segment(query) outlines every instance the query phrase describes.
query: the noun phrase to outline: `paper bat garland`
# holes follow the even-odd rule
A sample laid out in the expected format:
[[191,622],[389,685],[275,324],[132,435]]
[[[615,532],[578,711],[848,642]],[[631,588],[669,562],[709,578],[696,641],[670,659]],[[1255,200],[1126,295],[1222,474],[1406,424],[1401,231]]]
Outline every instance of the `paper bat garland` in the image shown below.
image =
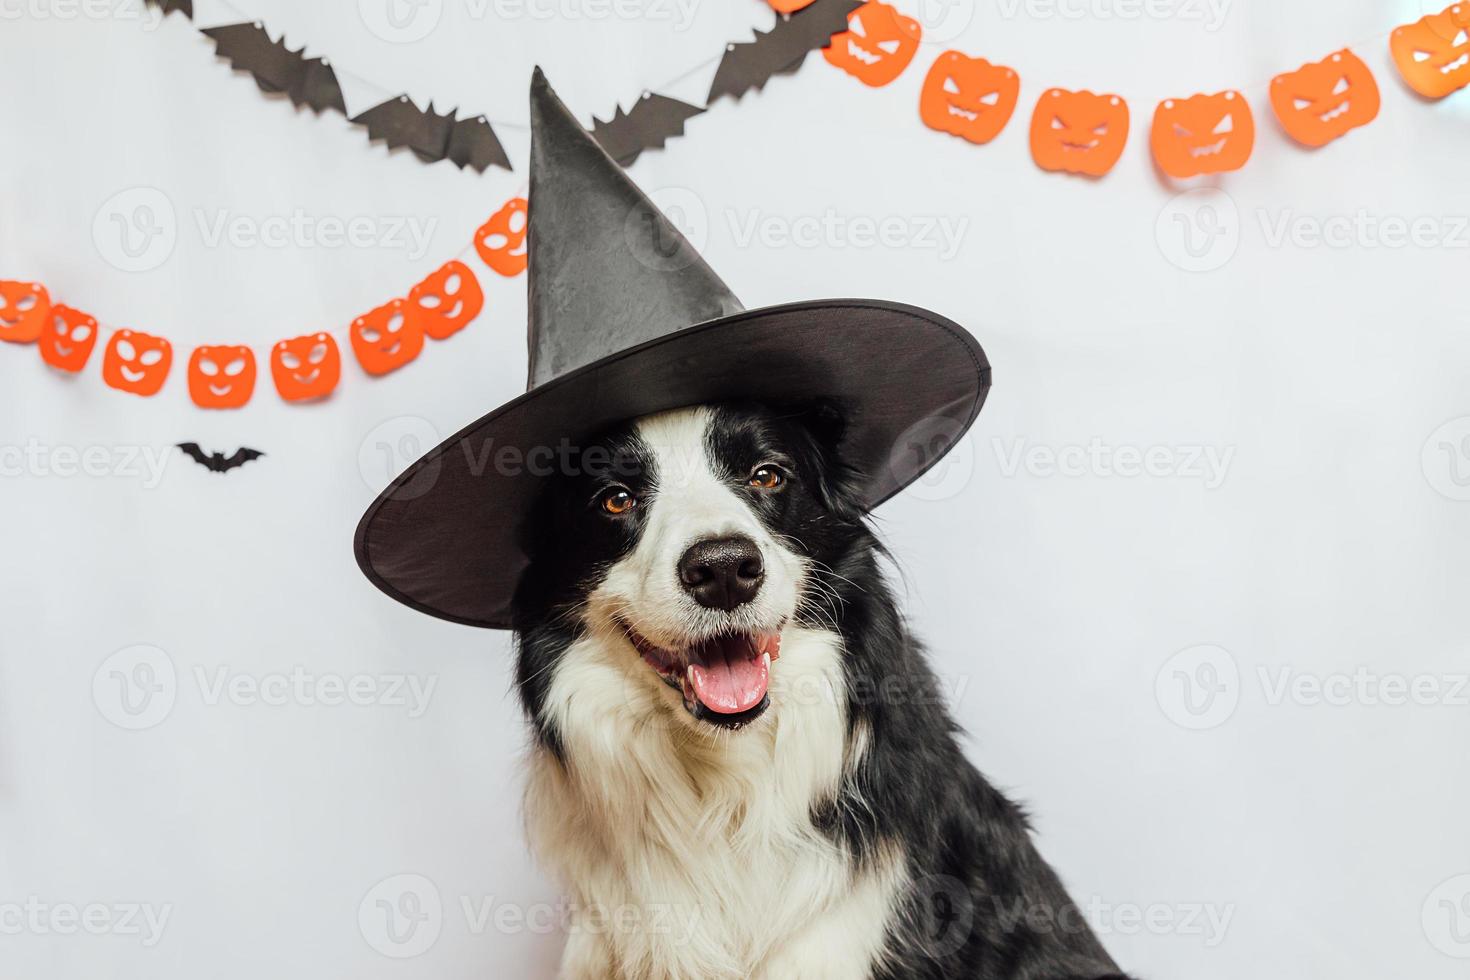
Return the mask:
[[684,121],[704,112],[704,109],[676,99],[651,93],[647,93],[626,113],[619,105],[611,119],[605,122],[595,117],[591,135],[615,161],[625,167],[630,166],[644,150],[662,148],[668,139],[684,135]]
[[510,170],[510,162],[499,140],[483,117],[456,121],[454,111],[440,115],[431,105],[422,111],[404,94],[375,106],[352,118],[353,122],[365,126],[371,141],[384,140],[390,149],[405,146],[426,163],[448,158],[462,167],[469,165],[481,172],[492,163]]
[[[738,98],[752,88],[762,88],[772,75],[795,72],[809,51],[825,46],[833,34],[846,28],[848,12],[861,6],[860,0],[805,0],[778,7],[787,11],[772,30],[758,34],[752,41],[728,45],[719,65],[707,102],[726,94]],[[513,169],[502,144],[485,116],[458,118],[457,109],[441,114],[431,105],[421,110],[406,94],[391,98],[349,119],[367,129],[370,141],[385,141],[389,148],[407,147],[425,163],[447,159],[459,167],[482,172],[490,166]],[[303,48],[293,51],[282,40],[273,40],[260,22],[247,22],[202,29],[234,69],[251,73],[261,91],[286,94],[296,106],[307,105],[319,113],[329,108],[347,114],[337,74],[325,58],[305,58]],[[630,165],[644,150],[663,147],[669,139],[684,134],[684,122],[705,108],[650,92],[626,112],[619,106],[608,121],[594,118],[593,135],[622,166]],[[145,0],[165,13],[177,11],[192,20],[193,0]]]
[[726,94],[738,99],[752,88],[761,89],[773,75],[793,73],[799,68],[809,52],[827,46],[832,36],[847,29],[849,13],[862,6],[861,0],[815,0],[815,2],[777,21],[771,32],[757,33],[754,41],[730,44],[717,69],[707,100],[708,105]]
[[330,108],[346,114],[341,90],[333,71],[324,59],[304,57],[303,50],[291,51],[282,40],[273,42],[260,24],[244,23],[201,30],[216,42],[216,54],[229,60],[233,68],[251,73],[260,89],[268,93],[285,93],[296,106],[307,105],[317,112]]
[[178,448],[197,463],[213,472],[223,473],[263,456],[263,452],[242,446],[229,457],[218,451],[206,453],[195,441],[176,444]]

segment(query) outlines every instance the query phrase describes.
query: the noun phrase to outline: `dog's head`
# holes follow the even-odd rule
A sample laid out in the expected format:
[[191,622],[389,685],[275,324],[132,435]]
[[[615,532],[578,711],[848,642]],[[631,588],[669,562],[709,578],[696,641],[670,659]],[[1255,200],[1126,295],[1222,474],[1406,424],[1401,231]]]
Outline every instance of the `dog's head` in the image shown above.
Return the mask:
[[859,535],[866,535],[851,476],[834,454],[842,419],[831,407],[781,413],[755,406],[721,406],[677,410],[632,421],[580,448],[548,486],[526,529],[526,546],[533,560],[516,601],[522,642],[523,694],[527,677],[553,672],[562,644],[536,644],[537,636],[594,637],[625,659],[636,683],[653,686],[665,704],[695,727],[743,728],[770,707],[770,677],[780,656],[783,633],[798,624],[831,626],[834,612],[828,578]]

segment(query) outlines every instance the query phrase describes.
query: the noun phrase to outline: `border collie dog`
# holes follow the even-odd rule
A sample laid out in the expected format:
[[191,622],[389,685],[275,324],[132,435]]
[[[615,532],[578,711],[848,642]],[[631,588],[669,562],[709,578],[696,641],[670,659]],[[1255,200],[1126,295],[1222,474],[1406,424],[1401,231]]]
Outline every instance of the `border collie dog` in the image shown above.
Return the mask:
[[782,413],[751,405],[717,405],[651,415],[604,434],[546,488],[527,526],[531,563],[516,597],[519,691],[534,732],[526,817],[536,854],[564,878],[575,915],[561,964],[566,980],[873,978],[877,980],[1125,980],[1032,845],[1023,813],[986,782],[964,757],[923,652],[904,624],[882,573],[883,549],[864,519],[853,473],[838,456],[842,419],[829,405]]

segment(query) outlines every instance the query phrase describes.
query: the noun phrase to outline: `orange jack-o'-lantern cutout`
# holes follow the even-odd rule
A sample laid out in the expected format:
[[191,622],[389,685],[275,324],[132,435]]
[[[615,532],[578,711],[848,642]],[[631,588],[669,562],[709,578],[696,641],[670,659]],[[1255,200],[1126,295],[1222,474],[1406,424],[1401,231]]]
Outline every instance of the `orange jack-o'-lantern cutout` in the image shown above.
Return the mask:
[[921,93],[920,106],[921,119],[930,128],[961,137],[973,143],[982,144],[994,139],[1011,119],[1018,101],[1020,78],[1011,68],[993,65],[983,58],[972,58],[950,49],[937,58],[926,77]]
[[1252,112],[1244,96],[1234,90],[1211,95],[1197,95],[1181,100],[1166,100],[1157,107],[1153,120],[1150,142],[1154,158],[1161,169],[1171,177],[1180,178],[1237,170],[1245,165],[1253,150],[1255,127]]
[[777,13],[788,14],[798,11],[812,4],[816,0],[769,0],[769,4]]
[[1042,169],[1100,176],[1107,173],[1119,159],[1125,146],[1129,129],[1129,112],[1126,102],[1120,96],[1051,88],[1041,96],[1032,118],[1030,140],[1034,160]]
[[39,283],[11,281],[0,281],[0,340],[21,343],[31,342],[38,338],[47,322],[51,304],[47,290]]
[[1307,64],[1295,71],[1276,76],[1271,83],[1271,103],[1276,116],[1287,133],[1299,142],[1310,147],[1319,147],[1376,118],[1380,107],[1380,93],[1375,79],[1366,64],[1349,50],[1344,49],[1319,62]]
[[79,372],[85,365],[97,341],[98,329],[96,320],[89,315],[62,304],[51,306],[49,321],[38,338],[38,346],[43,360],[52,366],[70,372]]
[[398,369],[416,358],[424,346],[424,328],[413,307],[400,298],[394,300],[354,320],[349,331],[353,351],[364,370],[373,375],[382,375]]
[[1427,15],[1415,23],[1397,28],[1391,35],[1390,48],[1395,64],[1407,84],[1421,95],[1435,99],[1442,98],[1470,84],[1470,2],[1461,2],[1437,14]]
[[472,272],[465,264],[457,260],[451,260],[412,289],[408,297],[409,304],[415,307],[414,317],[419,320],[428,336],[437,340],[445,339],[462,328],[478,315],[483,306],[483,292]]
[[124,328],[116,331],[112,336],[104,352],[102,372],[104,382],[115,389],[143,396],[151,396],[161,388],[169,373],[172,359],[172,349],[168,339]]
[[324,397],[333,391],[340,377],[341,357],[339,348],[333,337],[326,333],[321,332],[278,341],[272,348],[270,360],[273,381],[281,397],[288,402],[305,401]]
[[513,198],[493,214],[477,231],[474,241],[477,254],[491,269],[504,276],[513,277],[526,270],[527,264],[526,246],[528,203],[525,198]]
[[252,351],[248,346],[217,345],[196,347],[191,355],[188,367],[188,382],[191,399],[200,407],[214,409],[238,408],[249,402],[256,380],[256,362]]
[[825,59],[871,87],[883,86],[895,80],[911,62],[918,49],[922,32],[918,21],[898,13],[894,6],[872,0],[848,14],[848,30],[834,35],[823,52]]

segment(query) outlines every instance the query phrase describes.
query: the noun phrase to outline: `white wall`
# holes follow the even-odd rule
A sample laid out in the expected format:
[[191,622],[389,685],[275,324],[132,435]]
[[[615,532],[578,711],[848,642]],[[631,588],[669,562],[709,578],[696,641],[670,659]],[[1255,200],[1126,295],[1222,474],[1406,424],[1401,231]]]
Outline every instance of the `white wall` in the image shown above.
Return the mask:
[[[705,254],[750,305],[819,296],[872,295],[929,305],[971,327],[995,363],[995,390],[973,434],[937,477],[879,512],[907,576],[908,609],[929,643],[982,770],[1033,808],[1042,845],[1128,969],[1153,977],[1461,978],[1470,949],[1469,870],[1465,612],[1470,524],[1470,231],[1470,92],[1426,105],[1393,75],[1382,34],[1420,13],[1419,4],[1222,0],[1224,7],[1165,3],[1140,20],[1101,0],[1067,7],[1007,0],[949,7],[954,45],[1016,67],[1024,78],[1019,116],[993,145],[977,148],[926,130],[917,119],[918,88],[937,43],[892,87],[871,91],[814,58],[800,74],[692,121],[688,137],[638,161],[633,176],[702,221]],[[509,637],[440,623],[394,604],[369,587],[351,560],[351,528],[390,471],[378,447],[444,434],[517,392],[523,376],[523,283],[484,273],[488,309],[475,325],[391,377],[370,381],[351,362],[328,404],[290,408],[262,381],[247,409],[209,413],[188,403],[181,365],[192,343],[253,342],[345,325],[460,250],[487,214],[521,187],[522,173],[467,173],[366,146],[359,130],[263,98],[177,16],[153,30],[127,17],[62,19],[58,0],[29,0],[0,36],[0,276],[43,279],[58,297],[117,325],[164,333],[181,349],[169,387],[146,401],[104,388],[94,363],[77,379],[44,369],[31,348],[0,348],[0,438],[9,468],[0,491],[0,974],[19,977],[550,977],[560,938],[516,919],[558,895],[525,855],[517,815],[522,726],[510,688]],[[763,18],[755,0],[730,0],[681,32],[665,24],[487,23],[448,3],[441,28],[421,44],[383,45],[354,10],[251,6],[376,83],[523,119],[521,81],[538,59],[583,117],[699,62]],[[1210,272],[1183,272],[1175,212],[1206,221],[1150,168],[1144,131],[1159,98],[1245,85],[1260,122],[1257,155],[1214,202],[1234,256]],[[1267,115],[1270,75],[1354,42],[1384,90],[1380,120],[1317,153],[1290,146]],[[1051,84],[1110,89],[1133,103],[1135,135],[1114,174],[1097,183],[1041,173],[1026,153],[1026,115]],[[425,249],[210,246],[202,229],[225,212],[250,224],[298,210],[310,215],[433,222]],[[154,187],[176,210],[177,247],[156,269],[131,274],[111,266],[92,238],[94,218],[118,192]],[[221,679],[255,684],[299,669],[313,679],[410,677],[434,688],[418,717],[405,705],[268,704],[215,689]],[[376,901],[420,882],[423,875],[442,902],[436,943],[416,959],[389,959]],[[1049,476],[1042,455],[1094,442],[1103,449],[1163,447],[1158,475],[1122,476],[1100,464]],[[66,909],[95,903],[169,911],[156,944],[118,924],[101,935],[64,935]],[[138,679],[138,643],[164,651],[149,727],[125,730],[114,670]],[[1393,248],[1361,223],[1338,248],[1305,241],[1314,226],[1361,214],[1375,222],[1425,218],[1433,243]],[[223,477],[161,453],[180,440],[268,455]],[[1277,691],[1281,682],[1362,673],[1343,705]],[[903,217],[903,247],[854,245],[854,221]],[[55,475],[70,450],[94,446],[111,462],[107,476]],[[768,239],[813,217],[833,229],[819,248]],[[1433,704],[1390,705],[1395,677],[1439,686]],[[929,218],[962,232],[948,256],[921,237]],[[1182,686],[1214,669],[1220,689],[1207,712],[1204,688]],[[126,464],[132,451],[166,461],[156,476]],[[62,919],[16,920],[14,907],[39,904]]]

